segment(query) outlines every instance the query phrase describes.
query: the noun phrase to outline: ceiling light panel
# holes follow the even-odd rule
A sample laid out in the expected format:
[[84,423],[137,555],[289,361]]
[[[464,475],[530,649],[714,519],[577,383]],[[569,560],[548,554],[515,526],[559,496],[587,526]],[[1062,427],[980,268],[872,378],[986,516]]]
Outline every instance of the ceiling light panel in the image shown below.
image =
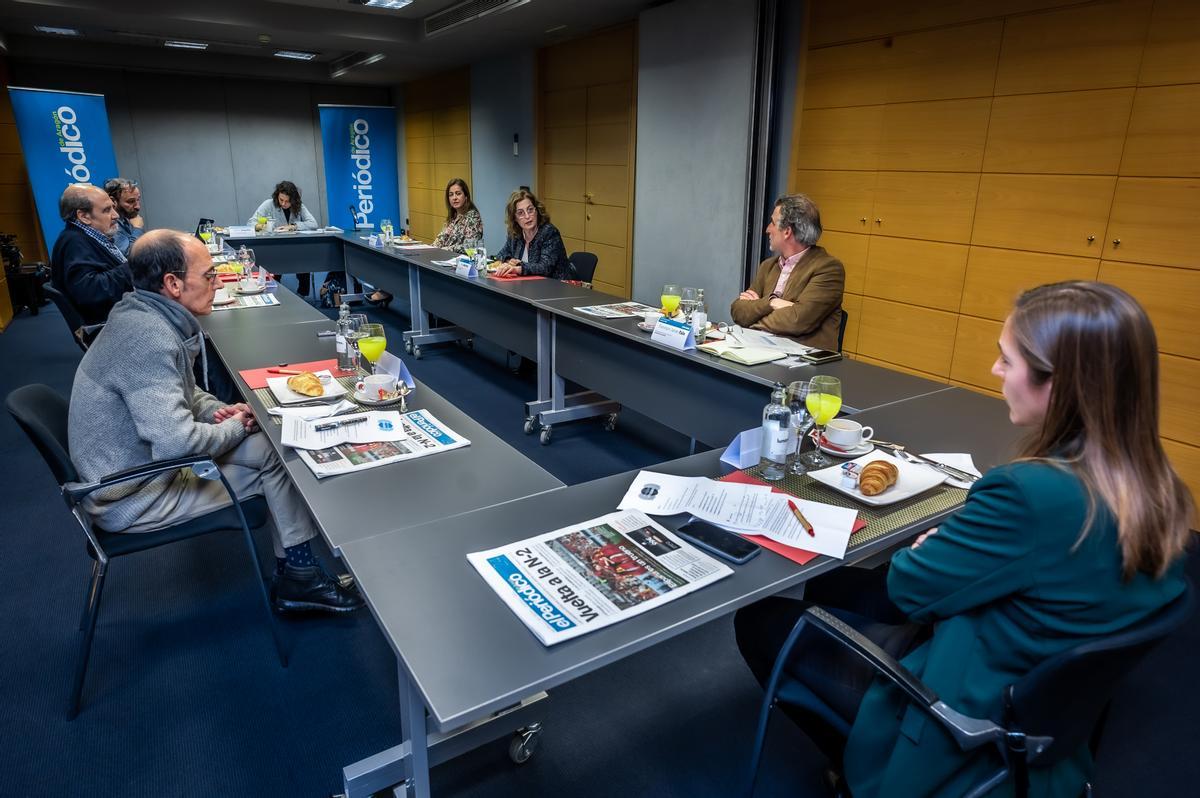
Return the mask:
[[412,0],[366,0],[360,4],[370,7],[392,10],[397,10],[405,7],[411,4]]
[[294,60],[307,61],[311,61],[317,57],[316,53],[300,51],[279,50],[274,52],[274,56],[281,58]]
[[42,33],[54,35],[74,37],[83,35],[79,30],[71,28],[47,26],[34,26],[35,30]]
[[166,40],[163,45],[171,48],[197,50],[205,50],[209,47],[208,43],[183,40]]

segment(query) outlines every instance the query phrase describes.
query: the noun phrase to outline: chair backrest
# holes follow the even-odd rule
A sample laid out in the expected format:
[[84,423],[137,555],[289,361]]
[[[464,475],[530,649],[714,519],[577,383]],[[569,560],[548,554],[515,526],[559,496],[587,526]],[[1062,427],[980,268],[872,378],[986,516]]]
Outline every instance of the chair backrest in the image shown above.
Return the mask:
[[8,411],[38,449],[59,484],[78,481],[78,474],[70,458],[68,438],[68,401],[54,389],[42,384],[33,384],[18,388],[7,394],[6,403]]
[[580,251],[571,254],[568,258],[575,270],[575,279],[584,282],[591,282],[597,267],[598,261],[597,255],[584,251]]
[[1189,582],[1183,593],[1152,616],[1134,628],[1066,651],[1041,664],[1006,691],[1008,721],[1026,733],[1053,737],[1054,743],[1029,760],[1035,766],[1052,764],[1074,753],[1089,741],[1098,721],[1121,681],[1151,649],[1186,621],[1193,609],[1193,587]]
[[81,329],[86,325],[81,315],[71,302],[68,297],[52,285],[48,284],[42,287],[46,294],[57,307],[71,331],[72,338],[82,350],[87,351],[87,345],[81,337]]
[[848,322],[849,314],[843,307],[842,312],[842,317],[840,323],[838,335],[838,350],[839,352],[843,351],[843,344]]

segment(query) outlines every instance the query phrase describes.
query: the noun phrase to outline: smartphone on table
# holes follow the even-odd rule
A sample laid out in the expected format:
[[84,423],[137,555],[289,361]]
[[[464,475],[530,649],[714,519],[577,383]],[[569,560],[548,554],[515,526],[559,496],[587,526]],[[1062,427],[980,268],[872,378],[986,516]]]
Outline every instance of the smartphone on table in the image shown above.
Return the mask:
[[760,553],[760,546],[737,534],[726,530],[705,521],[693,517],[676,531],[679,536],[709,553],[736,564],[744,564]]
[[842,354],[829,350],[819,349],[815,349],[800,355],[802,359],[810,363],[818,364],[836,361],[842,359]]

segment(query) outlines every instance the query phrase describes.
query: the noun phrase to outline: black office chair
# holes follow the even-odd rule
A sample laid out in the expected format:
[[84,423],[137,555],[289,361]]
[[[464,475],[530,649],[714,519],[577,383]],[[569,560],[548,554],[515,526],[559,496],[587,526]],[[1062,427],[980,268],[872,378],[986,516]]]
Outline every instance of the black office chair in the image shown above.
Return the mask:
[[[109,560],[208,533],[230,529],[241,529],[259,579],[261,594],[281,664],[286,668],[287,660],[281,637],[276,625],[250,529],[262,527],[271,518],[263,497],[255,497],[239,503],[229,484],[211,458],[202,455],[152,463],[108,476],[91,483],[78,483],[79,476],[70,458],[67,432],[68,402],[49,386],[34,384],[24,386],[9,393],[6,400],[7,409],[39,451],[60,487],[68,508],[84,531],[93,565],[84,612],[78,628],[84,633],[79,646],[76,670],[68,708],[68,720],[77,716]],[[228,507],[164,529],[147,533],[111,533],[94,526],[81,504],[83,498],[101,488],[188,467],[201,479],[220,480],[234,503]]]
[[57,307],[71,331],[72,337],[77,345],[85,352],[104,325],[103,323],[90,325],[84,323],[82,316],[67,296],[51,285],[47,283],[43,288],[45,293]]
[[843,352],[843,344],[845,335],[848,325],[848,320],[849,316],[848,312],[843,307],[842,312],[842,317],[840,323],[838,335],[838,351]]
[[598,258],[595,254],[584,251],[580,251],[571,254],[568,259],[574,268],[575,272],[575,279],[587,283],[591,283],[597,267],[598,262]]
[[[980,798],[1011,779],[1017,798],[1027,798],[1029,787],[1029,768],[1053,765],[1075,753],[1084,743],[1097,751],[1108,705],[1119,683],[1151,649],[1185,622],[1193,610],[1193,588],[1189,581],[1179,597],[1133,629],[1076,646],[1047,660],[1004,690],[1004,718],[1000,721],[968,717],[952,709],[894,658],[856,630],[820,607],[809,607],[794,626],[774,664],[762,704],[746,795],[752,796],[770,712],[779,700],[818,717],[829,717],[828,709],[811,691],[785,673],[783,666],[806,623],[847,647],[907,694],[910,700],[945,728],[965,753],[989,744],[997,747],[1004,764],[965,797]],[[1080,794],[1091,796],[1091,785],[1080,785]]]

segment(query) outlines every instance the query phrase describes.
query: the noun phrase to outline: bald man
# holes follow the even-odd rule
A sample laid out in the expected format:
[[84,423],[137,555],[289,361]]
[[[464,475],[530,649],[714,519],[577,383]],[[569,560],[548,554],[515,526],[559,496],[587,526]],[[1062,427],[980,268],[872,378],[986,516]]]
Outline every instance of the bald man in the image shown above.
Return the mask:
[[54,287],[67,296],[83,317],[85,324],[97,324],[105,322],[111,309],[122,296],[133,289],[132,276],[125,256],[116,245],[113,238],[118,213],[112,200],[106,192],[94,185],[77,184],[67,187],[60,199],[60,215],[65,225],[54,246],[51,259],[51,280]]

